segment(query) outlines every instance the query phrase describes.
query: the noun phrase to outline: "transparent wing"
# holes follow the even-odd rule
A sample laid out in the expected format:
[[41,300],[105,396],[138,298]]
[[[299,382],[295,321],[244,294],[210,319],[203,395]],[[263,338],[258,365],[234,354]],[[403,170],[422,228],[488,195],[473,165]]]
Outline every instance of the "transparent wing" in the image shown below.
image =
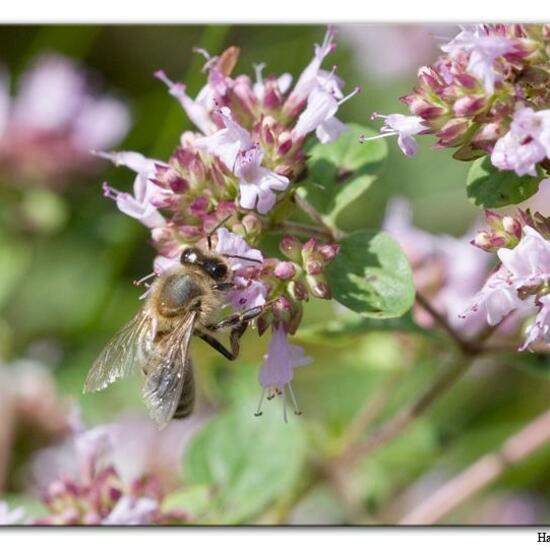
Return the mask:
[[147,375],[143,387],[143,396],[151,417],[163,429],[173,417],[181,397],[183,389],[186,384],[192,384],[192,365],[188,358],[189,344],[193,330],[196,313],[191,311],[164,341],[155,346],[155,350],[148,358],[146,366]]
[[109,341],[92,366],[87,376],[84,386],[84,392],[100,391],[118,379],[127,376],[132,370],[141,366],[146,358],[146,352],[151,326],[151,319],[144,309],[142,308],[131,321],[130,321]]

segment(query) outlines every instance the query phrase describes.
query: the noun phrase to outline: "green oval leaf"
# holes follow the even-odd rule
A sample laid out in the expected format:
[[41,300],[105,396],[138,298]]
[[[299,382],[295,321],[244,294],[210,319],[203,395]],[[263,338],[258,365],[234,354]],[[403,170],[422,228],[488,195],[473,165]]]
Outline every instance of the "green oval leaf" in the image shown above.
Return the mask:
[[308,180],[305,185],[300,188],[299,193],[320,212],[328,226],[337,227],[337,220],[341,212],[367,190],[374,181],[383,164],[384,160],[387,155],[387,145],[385,140],[376,140],[360,143],[359,139],[361,135],[373,136],[378,134],[372,130],[357,124],[347,124],[348,131],[344,133],[334,142],[327,144],[316,143],[308,149]]
[[341,249],[334,261],[327,268],[329,283],[335,299],[350,309],[365,316],[382,319],[402,316],[412,307],[415,295],[411,269],[405,256],[398,244],[390,235],[384,232],[358,231],[340,241]]
[[492,165],[488,155],[473,162],[467,177],[467,194],[470,200],[477,206],[485,208],[497,208],[512,204],[519,204],[536,193],[544,175],[519,177],[512,171],[500,171]]
[[284,423],[279,407],[267,407],[262,417],[254,417],[251,408],[238,407],[212,420],[193,440],[186,454],[185,472],[190,483],[212,485],[214,496],[210,513],[217,522],[238,523],[251,518],[263,511],[270,503],[288,493],[298,481],[305,461],[305,443],[299,419],[290,418],[288,423]]

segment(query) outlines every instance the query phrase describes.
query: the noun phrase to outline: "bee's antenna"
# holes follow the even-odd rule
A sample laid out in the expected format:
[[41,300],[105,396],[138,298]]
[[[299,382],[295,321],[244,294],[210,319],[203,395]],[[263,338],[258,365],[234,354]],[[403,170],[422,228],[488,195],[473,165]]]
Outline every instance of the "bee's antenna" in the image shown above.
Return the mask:
[[207,234],[207,238],[208,246],[209,250],[212,250],[212,245],[211,238],[214,233],[221,227],[231,218],[232,214],[230,214],[223,219]]
[[155,274],[157,273],[153,272],[145,276],[138,280],[133,281],[133,283],[135,286],[139,286],[149,279],[157,275]]
[[243,256],[237,255],[227,254],[223,254],[224,257],[238,259],[244,260],[252,262],[261,264],[263,263],[262,261],[255,258],[251,258]]

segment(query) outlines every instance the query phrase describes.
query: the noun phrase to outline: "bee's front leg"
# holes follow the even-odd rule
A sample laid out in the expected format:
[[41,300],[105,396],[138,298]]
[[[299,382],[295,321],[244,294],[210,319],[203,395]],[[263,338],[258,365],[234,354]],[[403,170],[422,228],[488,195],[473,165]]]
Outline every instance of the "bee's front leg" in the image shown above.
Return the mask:
[[231,350],[227,349],[220,341],[210,334],[200,331],[200,329],[195,329],[195,334],[206,342],[225,357],[230,360],[235,360],[238,356],[240,349],[240,339],[246,330],[251,320],[259,316],[264,310],[266,306],[259,306],[233,314],[217,322],[205,327],[208,331],[212,332],[231,327],[230,338],[230,342]]
[[227,349],[222,343],[213,336],[207,333],[200,331],[200,329],[195,329],[195,334],[205,341],[207,343],[214,349],[231,361],[235,360],[239,356],[240,346],[239,342],[249,323],[248,321],[242,321],[241,323],[233,327],[230,333],[230,340],[231,350]]

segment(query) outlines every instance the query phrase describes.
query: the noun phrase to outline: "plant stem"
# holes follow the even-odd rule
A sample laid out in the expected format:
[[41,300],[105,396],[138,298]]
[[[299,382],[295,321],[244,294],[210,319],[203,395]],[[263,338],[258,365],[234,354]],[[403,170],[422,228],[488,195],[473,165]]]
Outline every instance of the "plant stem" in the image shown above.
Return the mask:
[[461,353],[454,364],[440,375],[412,404],[402,409],[377,429],[369,439],[355,444],[347,448],[334,462],[341,464],[349,464],[391,441],[398,436],[413,422],[422,414],[451,386],[470,368],[477,356],[484,352],[484,343],[492,334],[498,325],[484,329],[476,338],[466,341],[452,328],[444,317],[437,312],[429,302],[422,295],[418,294],[417,299],[422,306],[432,315],[434,319],[456,342]]
[[505,441],[498,450],[484,455],[462,472],[450,480],[403,518],[399,524],[432,524],[438,521],[473,495],[501,476],[505,471],[528,457],[534,452],[550,441],[550,408]]
[[326,239],[333,240],[333,236],[332,232],[322,227],[291,221],[283,221],[271,227],[274,230],[286,231],[290,233],[296,233],[310,237],[320,237]]
[[438,312],[426,298],[418,291],[416,295],[416,300],[419,305],[431,315],[434,320],[451,338],[465,355],[474,355],[479,352],[479,347],[476,341],[465,341],[462,337],[449,323],[445,316]]
[[359,458],[364,456],[392,440],[399,435],[414,421],[429,408],[434,401],[440,396],[457,380],[466,372],[473,362],[473,357],[460,356],[458,361],[438,377],[427,390],[423,392],[417,400],[407,407],[399,411],[391,418],[379,427],[370,438],[349,447],[341,456],[336,459],[340,464],[348,464],[353,463]]
[[346,233],[336,228],[332,228],[326,224],[321,214],[305,199],[295,192],[294,197],[296,205],[305,213],[309,216],[311,220],[326,231],[335,242],[345,237]]

